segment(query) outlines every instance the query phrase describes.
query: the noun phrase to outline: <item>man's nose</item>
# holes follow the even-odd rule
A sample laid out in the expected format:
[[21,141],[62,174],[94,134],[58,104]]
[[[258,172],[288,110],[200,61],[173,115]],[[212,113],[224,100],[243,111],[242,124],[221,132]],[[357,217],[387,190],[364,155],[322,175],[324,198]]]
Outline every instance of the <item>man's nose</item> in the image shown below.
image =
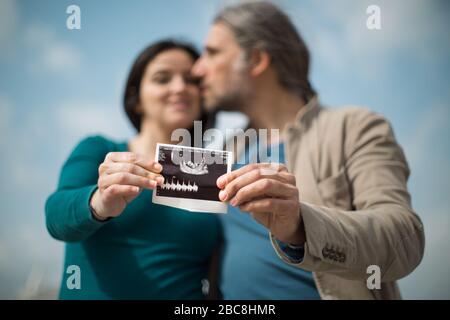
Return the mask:
[[192,74],[197,77],[203,77],[204,75],[205,70],[202,57],[200,57],[196,62],[193,67],[192,70]]

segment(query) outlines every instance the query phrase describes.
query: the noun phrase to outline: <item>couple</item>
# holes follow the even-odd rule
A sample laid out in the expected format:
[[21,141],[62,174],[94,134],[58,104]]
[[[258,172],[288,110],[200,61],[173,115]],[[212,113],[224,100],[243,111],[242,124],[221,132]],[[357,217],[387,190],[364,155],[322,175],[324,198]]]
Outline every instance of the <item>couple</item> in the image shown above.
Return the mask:
[[[396,141],[389,123],[382,117],[367,110],[356,108],[328,109],[321,106],[308,80],[309,56],[306,46],[286,14],[270,3],[252,2],[227,7],[218,13],[208,34],[204,51],[201,56],[189,45],[173,41],[157,42],[143,51],[132,66],[125,89],[124,108],[138,135],[127,142],[117,143],[100,136],[90,137],[80,142],[63,166],[57,190],[48,198],[46,205],[46,226],[53,237],[66,242],[65,270],[70,265],[79,265],[81,272],[81,289],[69,290],[66,285],[68,274],[64,273],[60,294],[61,299],[202,299],[206,297],[230,299],[399,299],[400,295],[395,281],[411,273],[422,259],[424,247],[424,235],[421,221],[411,208],[410,197],[406,186],[409,170],[401,148]],[[249,117],[251,129],[280,129],[280,166],[275,174],[265,175],[267,164],[257,163],[235,166],[233,171],[219,178],[220,200],[229,203],[228,214],[221,216],[202,213],[188,213],[179,209],[156,205],[151,202],[151,193],[162,181],[161,166],[153,161],[156,143],[171,143],[171,133],[178,128],[192,129],[194,120],[203,120],[203,130],[214,127],[214,115],[217,110],[240,110]],[[367,288],[367,267],[377,265],[381,270],[381,288],[373,291]],[[236,156],[244,160],[264,146],[258,143],[245,149]]]

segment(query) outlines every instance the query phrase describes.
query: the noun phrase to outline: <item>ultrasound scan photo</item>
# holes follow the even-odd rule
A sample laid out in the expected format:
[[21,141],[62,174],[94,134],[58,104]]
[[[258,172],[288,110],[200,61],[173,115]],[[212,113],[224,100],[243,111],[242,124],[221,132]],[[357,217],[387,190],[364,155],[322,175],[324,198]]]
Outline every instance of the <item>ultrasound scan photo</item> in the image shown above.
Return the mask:
[[163,166],[162,174],[165,180],[162,186],[158,186],[153,195],[153,202],[156,203],[193,211],[219,213],[226,213],[226,205],[220,201],[218,195],[220,190],[216,184],[216,180],[222,175],[231,170],[231,157],[230,152],[224,151],[180,146],[164,144],[157,144],[156,160]]

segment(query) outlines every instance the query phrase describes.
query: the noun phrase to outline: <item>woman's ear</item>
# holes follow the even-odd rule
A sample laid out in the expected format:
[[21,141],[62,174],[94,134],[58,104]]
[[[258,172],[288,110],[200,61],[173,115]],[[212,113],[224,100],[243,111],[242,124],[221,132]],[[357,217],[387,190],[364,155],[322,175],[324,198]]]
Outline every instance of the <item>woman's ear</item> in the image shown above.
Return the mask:
[[251,56],[250,63],[250,72],[252,76],[256,77],[260,75],[268,69],[270,65],[270,57],[267,51],[259,49],[254,49]]

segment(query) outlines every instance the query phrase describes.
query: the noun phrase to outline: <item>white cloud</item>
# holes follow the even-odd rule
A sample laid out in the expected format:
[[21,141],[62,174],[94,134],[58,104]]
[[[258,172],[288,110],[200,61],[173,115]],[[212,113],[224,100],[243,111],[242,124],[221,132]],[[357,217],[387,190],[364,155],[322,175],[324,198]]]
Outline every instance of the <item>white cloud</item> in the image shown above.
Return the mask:
[[450,124],[450,111],[446,102],[448,98],[440,102],[431,103],[423,110],[418,122],[403,146],[411,168],[411,179],[410,188],[413,195],[413,207],[421,217],[424,225],[425,231],[426,244],[424,257],[422,263],[412,275],[401,282],[401,286],[405,294],[405,297],[423,299],[450,299],[450,279],[447,274],[450,267],[450,256],[442,252],[449,252],[449,241],[450,217],[449,213],[450,203],[449,193],[450,187],[450,169],[448,165],[448,150],[445,146],[449,132]]
[[[387,70],[387,63],[393,54],[401,52],[417,59],[429,60],[437,53],[432,43],[437,40],[441,30],[445,30],[445,20],[430,2],[422,0],[402,1],[371,0],[359,1],[350,0],[332,1],[322,1],[315,1],[311,6],[299,5],[295,2],[287,2],[285,7],[289,9],[289,14],[302,32],[310,45],[314,57],[322,64],[326,65],[336,71],[356,71],[369,78],[378,78],[384,76],[383,72]],[[381,8],[381,30],[369,30],[366,26],[367,15],[366,8],[373,3]],[[445,41],[447,51],[449,49],[448,41]]]
[[[46,179],[46,175],[43,171],[38,169],[41,164],[37,161],[42,153],[42,145],[38,146],[34,141],[44,141],[48,140],[52,133],[51,123],[45,118],[47,115],[41,112],[28,112],[26,117],[21,117],[20,126],[20,130],[15,126],[10,125],[11,120],[15,117],[18,111],[12,108],[12,103],[5,99],[3,104],[0,98],[0,115],[5,114],[5,127],[1,127],[4,132],[1,132],[0,144],[4,152],[7,156],[2,159],[2,163],[6,167],[2,169],[8,174],[2,178],[8,182],[8,188],[4,191],[9,194],[13,192],[12,190],[19,190],[22,192],[33,192],[33,184],[40,183]],[[29,161],[33,158],[33,162]]]
[[423,114],[413,133],[407,141],[405,145],[405,152],[407,153],[408,159],[412,165],[418,165],[428,160],[425,159],[431,155],[427,151],[433,146],[433,142],[439,137],[442,132],[450,128],[450,110],[448,106],[448,102],[444,102],[440,103],[435,103],[422,110]]
[[[13,106],[9,99],[0,95],[0,146],[8,156],[1,159],[6,168],[4,172],[8,175],[2,178],[9,182],[11,188],[5,190],[9,195],[14,189],[23,192],[35,192],[33,184],[49,182],[49,178],[57,175],[57,171],[52,172],[52,176],[48,176],[49,162],[55,166],[61,165],[61,161],[66,158],[71,149],[85,136],[95,134],[101,134],[114,139],[121,140],[131,136],[132,132],[127,120],[122,114],[118,107],[102,105],[98,103],[69,101],[58,104],[49,109],[30,109],[21,120],[20,131],[8,125],[14,114]],[[38,140],[42,143],[33,143]],[[64,137],[63,141],[58,137]]]
[[11,49],[11,45],[10,40],[12,40],[17,28],[18,20],[18,16],[17,12],[16,3],[14,0],[2,0],[0,3],[0,48],[3,48],[0,51],[0,55]]
[[79,72],[83,61],[82,54],[78,48],[68,42],[58,39],[49,27],[41,24],[32,24],[25,30],[24,37],[25,46],[27,46],[35,52],[37,58],[33,60],[32,68],[41,72],[43,67],[47,71],[60,74],[71,74],[75,72]]
[[17,21],[17,14],[16,5],[13,0],[2,0],[0,3],[0,43],[5,40],[9,38],[15,29]]
[[6,243],[7,242],[3,240],[1,241],[0,242],[0,270],[2,270],[6,268],[7,263],[8,259],[7,258],[9,255],[9,248]]
[[[55,241],[49,237],[45,230],[43,219],[29,218],[28,224],[21,222],[9,222],[10,228],[1,232],[4,239],[0,239],[0,276],[0,282],[3,284],[0,287],[0,298],[5,299],[29,298],[43,290],[50,288],[58,288],[61,275],[63,262],[62,247],[62,243]],[[14,250],[14,248],[20,248],[20,250]],[[51,296],[48,298],[54,298],[57,296]]]
[[447,207],[437,211],[433,210],[432,215],[422,217],[425,228],[425,250],[423,260],[416,270],[408,277],[400,281],[400,287],[405,298],[412,299],[450,299],[450,279],[448,275],[450,264],[450,255],[446,254],[449,250],[449,241],[448,231],[450,228],[450,217]]
[[74,137],[79,138],[88,134],[101,133],[113,138],[120,139],[129,136],[131,132],[127,126],[127,121],[121,114],[119,110],[113,106],[105,106],[100,104],[87,102],[67,102],[58,107],[56,115],[55,123],[58,123],[58,131],[66,137]]
[[74,71],[78,69],[81,65],[81,59],[80,55],[76,49],[72,46],[66,43],[54,43],[53,45],[45,49],[43,54],[44,60],[44,64],[48,66],[51,71]]
[[13,110],[11,101],[5,96],[1,94],[0,95],[0,143],[6,134],[8,125],[10,123],[12,116],[12,112]]

